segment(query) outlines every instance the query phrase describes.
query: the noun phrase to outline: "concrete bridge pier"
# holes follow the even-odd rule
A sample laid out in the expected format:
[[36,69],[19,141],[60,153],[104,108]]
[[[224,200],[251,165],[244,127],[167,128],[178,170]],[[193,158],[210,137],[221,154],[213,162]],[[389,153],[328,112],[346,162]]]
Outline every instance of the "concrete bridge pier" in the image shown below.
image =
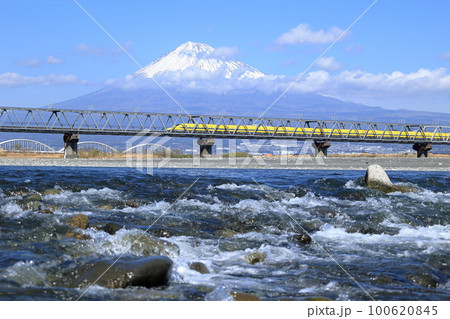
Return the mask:
[[327,151],[328,149],[331,145],[331,143],[327,141],[314,141],[312,144],[315,150],[315,157],[327,157]]
[[428,150],[429,152],[432,148],[432,144],[430,143],[416,143],[413,145],[413,149],[417,152],[417,156],[418,158],[422,157],[422,154],[424,157],[428,157]]
[[78,147],[77,145],[79,140],[79,136],[78,134],[70,133],[65,133],[63,137],[64,145],[64,158],[67,159],[74,159],[78,158]]
[[208,138],[206,139],[200,138],[197,142],[200,147],[200,157],[204,158],[209,157],[211,156],[213,152],[212,150],[213,144],[214,146],[215,140],[212,138]]

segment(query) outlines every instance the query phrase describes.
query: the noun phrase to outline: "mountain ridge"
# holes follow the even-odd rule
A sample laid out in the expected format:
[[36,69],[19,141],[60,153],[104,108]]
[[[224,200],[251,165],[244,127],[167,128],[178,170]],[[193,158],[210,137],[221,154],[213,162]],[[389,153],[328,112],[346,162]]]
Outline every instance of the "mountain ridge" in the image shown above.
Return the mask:
[[[203,43],[186,42],[167,54],[147,65],[128,77],[114,81],[103,89],[66,101],[54,104],[59,107],[84,109],[91,105],[95,109],[105,109],[119,111],[135,111],[138,107],[141,112],[180,113],[179,103],[189,114],[224,114],[236,116],[258,116],[281,95],[291,81],[285,77],[268,75],[246,64],[227,57],[220,57],[220,50]],[[298,90],[294,86],[264,115],[268,117],[301,117],[305,119],[329,120],[334,119],[356,121],[371,121],[396,123],[404,121],[410,123],[430,124],[438,120],[443,124],[450,124],[450,114],[420,111],[390,110],[339,99],[318,93],[305,93]],[[172,96],[170,97],[158,86],[162,86]],[[173,102],[172,97],[178,102]]]
[[170,72],[185,72],[191,68],[211,73],[216,73],[216,76],[222,76],[229,79],[234,78],[242,79],[245,78],[254,79],[266,76],[262,72],[248,65],[241,62],[229,59],[220,58],[220,52],[216,54],[217,50],[206,44],[190,42],[186,42],[178,47],[174,50],[161,57],[137,71],[133,76],[138,77],[151,78],[161,76],[170,76]]

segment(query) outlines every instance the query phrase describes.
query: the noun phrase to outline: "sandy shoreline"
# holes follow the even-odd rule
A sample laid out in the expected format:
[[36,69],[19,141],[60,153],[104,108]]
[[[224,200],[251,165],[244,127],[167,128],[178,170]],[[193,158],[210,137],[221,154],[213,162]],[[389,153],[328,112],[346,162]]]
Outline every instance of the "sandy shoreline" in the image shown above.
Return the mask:
[[331,157],[323,159],[317,159],[310,157],[299,157],[297,158],[239,158],[233,159],[213,158],[207,159],[193,158],[183,159],[157,159],[147,162],[128,161],[125,159],[74,159],[70,160],[58,159],[4,158],[0,158],[0,166],[26,166],[31,167],[35,166],[58,167],[130,167],[139,168],[143,167],[162,168],[194,168],[217,169],[287,169],[310,170],[365,170],[371,164],[380,164],[384,169],[394,171],[450,171],[450,158],[423,158],[401,157],[380,158],[374,157]]

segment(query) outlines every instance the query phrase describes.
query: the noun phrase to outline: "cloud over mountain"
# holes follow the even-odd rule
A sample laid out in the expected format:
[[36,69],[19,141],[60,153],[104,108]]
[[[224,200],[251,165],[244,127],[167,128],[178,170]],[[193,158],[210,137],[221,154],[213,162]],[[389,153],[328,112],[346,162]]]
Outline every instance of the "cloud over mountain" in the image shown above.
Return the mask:
[[385,97],[415,97],[430,94],[448,94],[450,90],[450,76],[444,68],[432,70],[424,69],[409,73],[396,72],[375,74],[359,70],[335,72],[341,65],[332,57],[324,58],[318,62],[321,70],[307,72],[281,99],[277,98],[296,80],[296,76],[268,75],[244,63],[221,56],[228,52],[234,53],[234,49],[221,52],[205,44],[188,42],[125,78],[108,80],[106,88],[61,104],[70,107],[88,105],[114,107],[119,110],[141,107],[141,111],[158,112],[175,112],[179,109],[168,96],[166,91],[190,112],[199,113],[210,113],[226,111],[230,114],[256,115],[277,100],[270,116],[293,116],[300,113],[315,117],[343,116],[348,119],[366,117],[385,119],[396,119],[405,117],[405,112],[394,113],[380,108],[375,109],[364,105],[338,100],[343,99],[356,101],[360,98],[372,97],[378,101]]
[[281,45],[311,44],[321,44],[332,43],[345,31],[335,26],[331,27],[327,32],[321,29],[317,31],[313,31],[309,25],[305,23],[302,23],[283,34],[279,36],[276,42]]

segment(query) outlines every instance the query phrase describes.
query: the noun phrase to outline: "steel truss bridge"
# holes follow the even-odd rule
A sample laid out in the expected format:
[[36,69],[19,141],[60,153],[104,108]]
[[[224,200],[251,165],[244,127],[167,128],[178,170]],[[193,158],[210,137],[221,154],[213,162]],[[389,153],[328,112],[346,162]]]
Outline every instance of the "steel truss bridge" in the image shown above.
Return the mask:
[[66,134],[65,133],[97,135],[143,135],[158,134],[162,136],[204,138],[276,139],[314,140],[321,141],[389,143],[429,143],[445,145],[450,145],[450,126],[396,123],[381,123],[346,121],[332,121],[293,119],[224,116],[123,112],[98,111],[90,110],[74,110],[39,108],[0,107],[0,131],[7,132],[52,133]]

